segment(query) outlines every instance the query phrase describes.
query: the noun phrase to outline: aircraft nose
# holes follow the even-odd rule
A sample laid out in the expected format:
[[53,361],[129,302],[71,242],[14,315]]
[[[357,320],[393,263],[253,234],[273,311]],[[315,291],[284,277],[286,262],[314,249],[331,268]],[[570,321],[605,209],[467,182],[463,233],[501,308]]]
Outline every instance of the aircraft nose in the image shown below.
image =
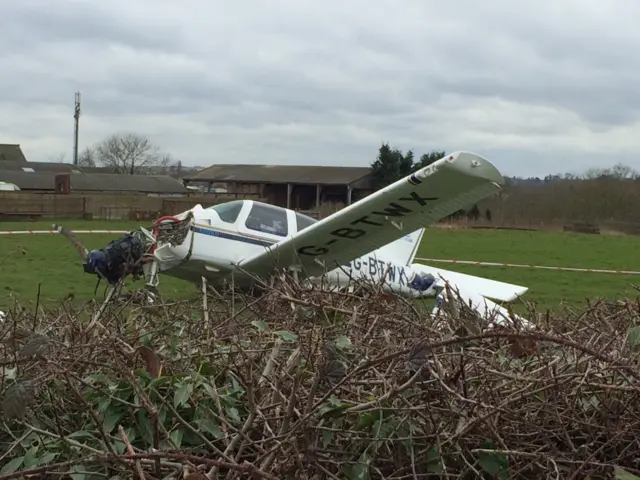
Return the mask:
[[505,184],[505,180],[499,170],[487,159],[479,155],[470,152],[460,151],[449,154],[444,158],[445,164],[449,164],[450,168],[458,170],[466,175],[491,181],[501,186]]

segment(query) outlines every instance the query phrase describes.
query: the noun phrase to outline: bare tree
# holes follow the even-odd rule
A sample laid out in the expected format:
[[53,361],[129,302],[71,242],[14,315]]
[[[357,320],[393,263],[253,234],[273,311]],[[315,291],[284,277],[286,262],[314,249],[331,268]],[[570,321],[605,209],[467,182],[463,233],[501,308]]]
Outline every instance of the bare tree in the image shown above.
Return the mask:
[[98,163],[110,169],[115,173],[126,174],[134,174],[150,167],[162,165],[165,161],[166,155],[161,154],[160,149],[150,141],[147,137],[133,133],[117,133],[111,135],[95,146],[96,156]]
[[96,159],[96,152],[94,148],[90,147],[86,147],[78,156],[78,165],[81,167],[96,167],[97,164]]
[[607,177],[620,180],[627,179],[637,179],[640,174],[628,166],[619,163],[609,168],[591,168],[584,174],[583,178],[589,180]]
[[64,163],[65,158],[66,156],[66,152],[62,152],[56,155],[50,155],[48,158],[49,162],[58,163]]

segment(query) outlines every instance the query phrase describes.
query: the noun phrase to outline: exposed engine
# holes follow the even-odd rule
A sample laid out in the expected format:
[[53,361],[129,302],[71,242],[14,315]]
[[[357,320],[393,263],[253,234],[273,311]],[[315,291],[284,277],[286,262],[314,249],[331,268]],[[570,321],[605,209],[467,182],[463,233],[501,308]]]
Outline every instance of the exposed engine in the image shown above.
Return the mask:
[[118,239],[111,241],[108,245],[101,249],[91,250],[86,257],[83,266],[85,273],[96,274],[99,279],[103,279],[113,286],[117,284],[123,278],[130,274],[135,278],[139,278],[143,274],[142,265],[148,252],[152,246],[152,242],[147,239],[142,232],[132,232]]
[[436,279],[433,275],[428,274],[416,273],[414,277],[409,284],[410,287],[419,291],[424,292],[426,291],[435,283]]

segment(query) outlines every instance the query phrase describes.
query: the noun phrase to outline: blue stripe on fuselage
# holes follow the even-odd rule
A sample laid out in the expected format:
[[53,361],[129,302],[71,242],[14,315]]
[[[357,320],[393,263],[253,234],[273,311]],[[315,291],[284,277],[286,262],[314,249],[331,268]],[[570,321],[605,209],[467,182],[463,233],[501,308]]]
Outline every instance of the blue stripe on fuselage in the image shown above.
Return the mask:
[[267,241],[244,236],[201,227],[193,226],[192,225],[191,230],[195,233],[203,234],[205,235],[218,237],[235,241],[240,241],[246,243],[262,246],[271,246],[274,242]]

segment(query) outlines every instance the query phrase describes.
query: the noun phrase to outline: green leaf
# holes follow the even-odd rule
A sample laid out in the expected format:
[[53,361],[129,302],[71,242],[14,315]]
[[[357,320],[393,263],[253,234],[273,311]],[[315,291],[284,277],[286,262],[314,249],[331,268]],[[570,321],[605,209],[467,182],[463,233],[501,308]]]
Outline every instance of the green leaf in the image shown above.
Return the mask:
[[[484,453],[479,454],[478,460],[481,468],[491,475],[500,479],[506,480],[508,477],[508,456],[501,454]],[[482,448],[487,449],[493,448],[488,442],[484,442]]]
[[332,440],[333,436],[333,432],[330,430],[323,430],[322,433],[322,440],[323,448],[325,448],[329,445]]
[[27,412],[27,408],[32,404],[36,396],[36,383],[33,381],[23,381],[23,382],[12,384],[5,392],[2,404],[2,408],[5,418],[9,419],[13,417],[23,418]]
[[105,384],[109,381],[107,376],[102,374],[93,374],[91,375],[87,375],[84,379],[85,382],[90,384],[97,383],[101,383]]
[[219,439],[224,437],[224,434],[221,429],[219,424],[214,421],[213,419],[209,418],[205,418],[200,422],[200,427],[206,432],[212,435],[214,438]]
[[433,446],[427,453],[427,465],[426,470],[430,473],[436,473],[440,474],[444,473],[437,447]]
[[122,441],[118,440],[114,440],[112,445],[113,445],[115,452],[119,455],[123,454],[126,448],[126,446]]
[[80,430],[67,435],[67,438],[73,438],[71,439],[82,438],[94,438],[93,434],[89,432],[84,430]]
[[75,465],[72,469],[74,473],[70,473],[69,475],[72,479],[73,480],[83,480],[87,477],[86,473],[82,473],[86,471],[86,467],[83,465]]
[[24,458],[24,456],[20,456],[13,459],[3,466],[1,470],[0,469],[0,473],[7,474],[16,472],[22,466]]
[[262,332],[266,331],[268,328],[267,324],[264,321],[260,320],[255,320],[251,322],[251,326],[252,325]]
[[273,332],[277,335],[284,341],[287,342],[293,342],[297,341],[298,337],[295,333],[288,331],[278,330],[280,331]]
[[335,340],[335,342],[336,346],[341,349],[347,349],[352,347],[352,345],[351,341],[348,336],[342,335]]
[[124,417],[124,412],[118,409],[114,408],[109,408],[105,413],[103,417],[103,428],[106,433],[111,433],[117,425],[120,420]]
[[153,439],[154,431],[152,419],[150,417],[149,412],[144,408],[136,410],[135,414],[136,420],[139,426],[137,430],[139,437],[149,446],[153,444]]
[[363,453],[359,459],[357,464],[350,467],[346,469],[345,474],[349,480],[370,480],[370,472],[369,474],[371,459],[366,453]]
[[193,385],[185,380],[184,382],[180,383],[178,387],[174,393],[174,399],[173,403],[175,409],[187,403],[190,397],[193,390]]
[[640,480],[640,477],[634,475],[618,466],[614,466],[614,471],[615,479],[618,480]]
[[124,428],[125,434],[130,443],[134,442],[137,437],[136,430],[134,427],[126,427],[128,428]]
[[110,397],[106,397],[102,399],[101,399],[96,410],[100,413],[104,413],[110,405],[111,403],[111,399]]
[[176,448],[180,448],[181,447],[184,433],[182,429],[176,429],[171,432],[170,437]]
[[28,450],[25,454],[24,457],[23,465],[25,469],[33,468],[39,464],[39,459],[38,461],[37,453],[39,448],[38,444]]
[[356,425],[356,429],[360,430],[371,427],[373,425],[379,420],[380,416],[380,412],[377,410],[372,410],[372,411],[361,413],[358,417],[357,423]]
[[640,326],[636,326],[628,329],[627,334],[627,339],[626,337],[627,342],[631,347],[635,348],[639,346],[640,346]]
[[241,421],[241,417],[240,417],[238,409],[234,407],[228,407],[230,408],[226,408],[226,412],[231,421],[235,423],[240,423]]
[[38,465],[41,466],[46,465],[52,462],[57,458],[59,454],[57,453],[47,453],[38,459]]

